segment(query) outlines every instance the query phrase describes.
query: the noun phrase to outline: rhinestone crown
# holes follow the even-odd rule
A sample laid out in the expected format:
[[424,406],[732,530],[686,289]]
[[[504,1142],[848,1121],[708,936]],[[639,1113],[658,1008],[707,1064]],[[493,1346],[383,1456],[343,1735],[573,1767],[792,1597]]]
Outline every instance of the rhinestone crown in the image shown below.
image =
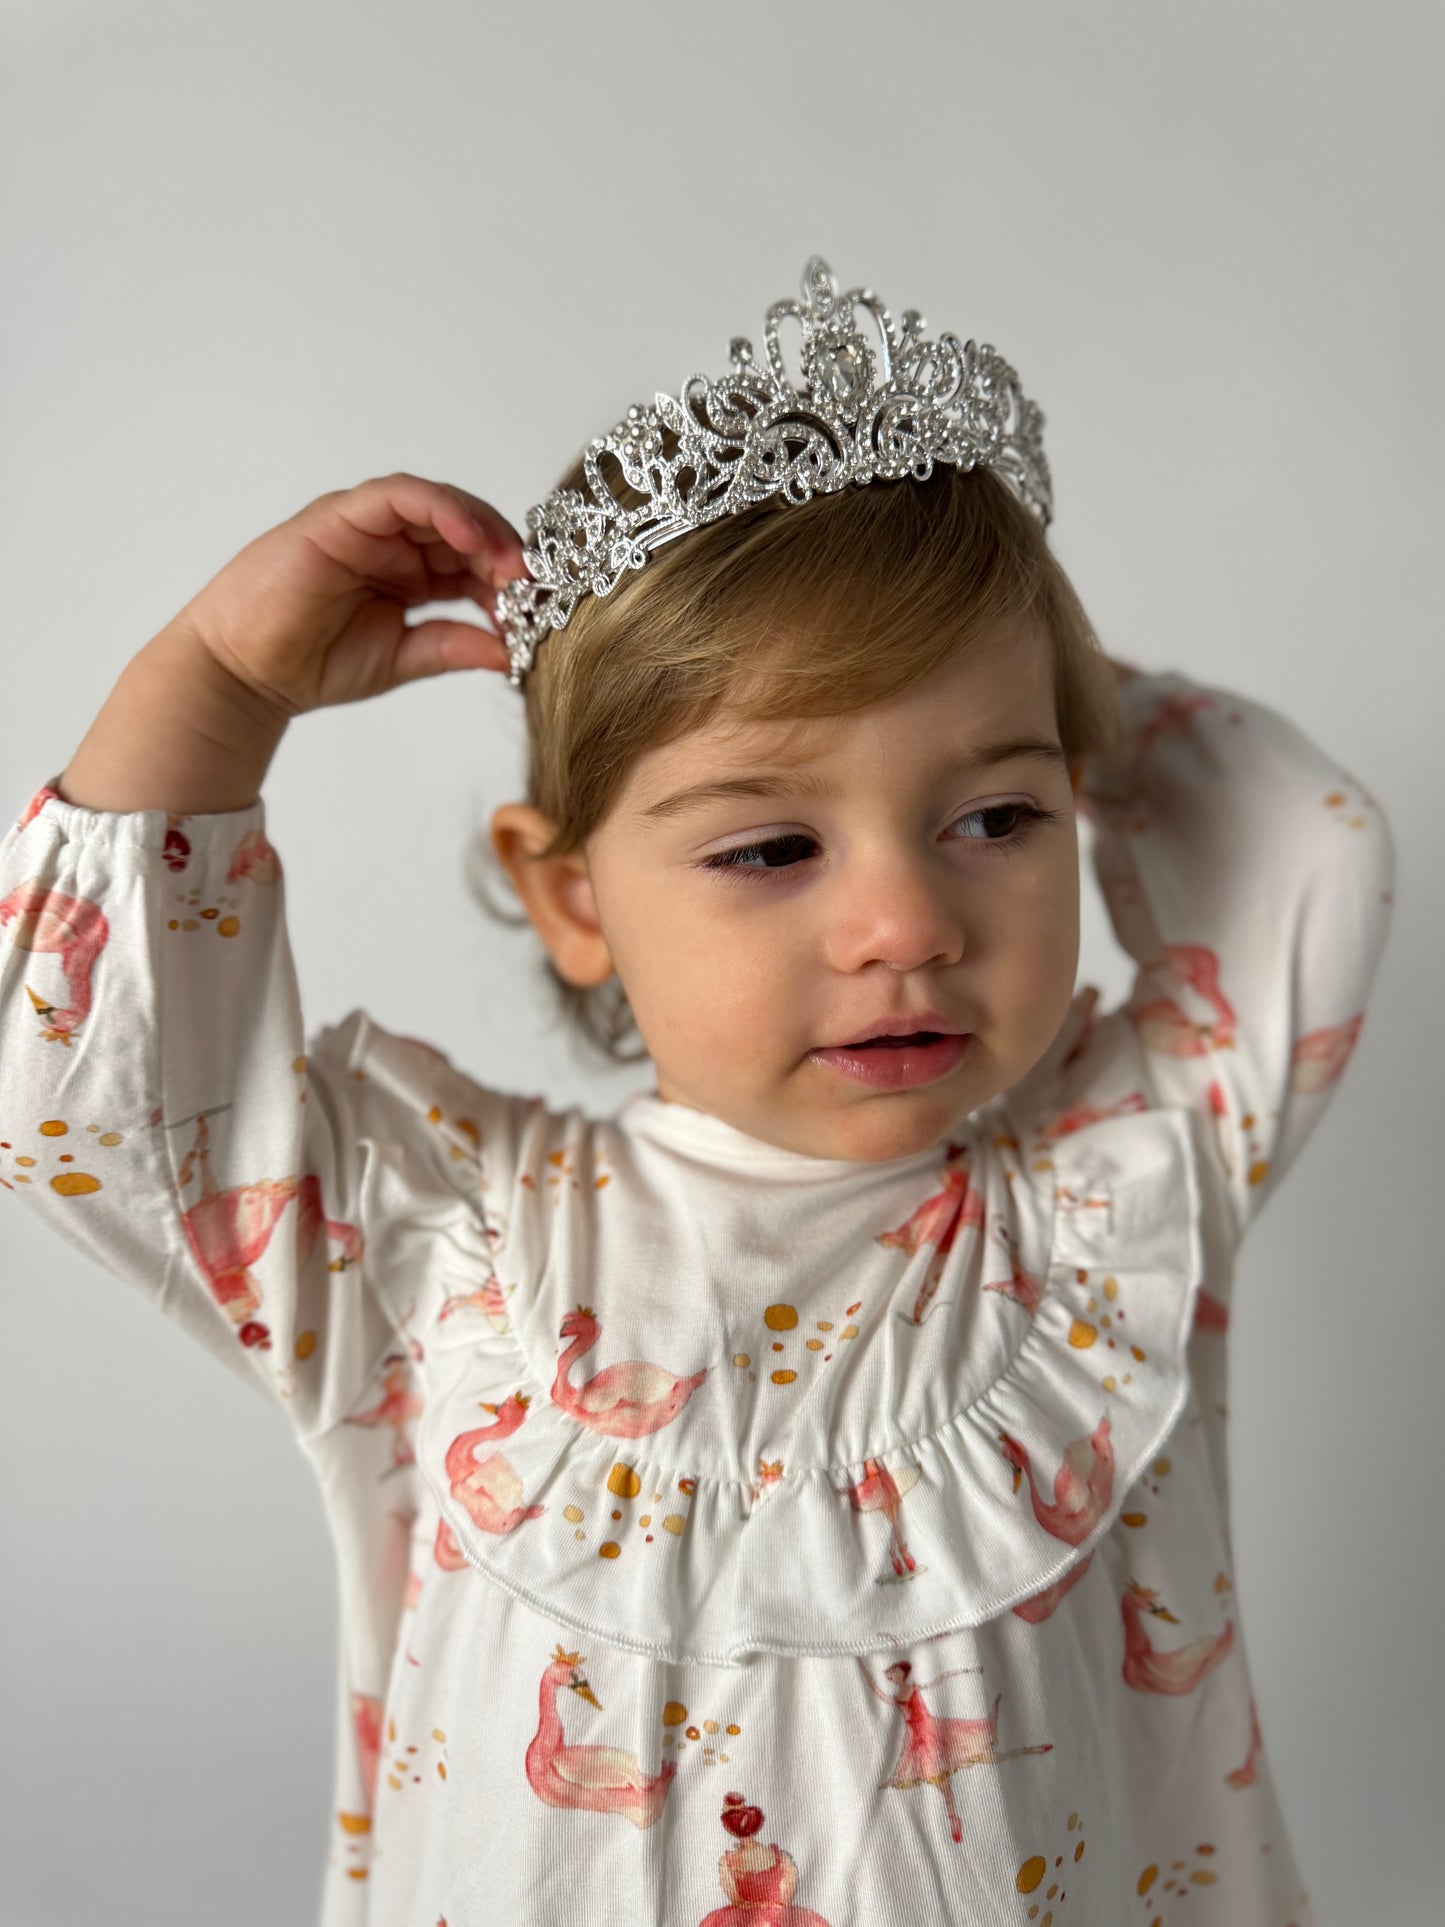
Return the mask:
[[[951,332],[926,342],[923,315],[908,309],[898,325],[872,290],[860,286],[840,295],[837,279],[822,256],[813,256],[802,273],[802,299],[775,302],[765,317],[767,368],[755,364],[750,341],[738,336],[729,344],[733,372],[710,382],[702,373],[690,376],[679,397],[658,393],[652,406],[634,405],[609,433],[594,439],[583,454],[587,489],[557,489],[526,514],[537,539],[523,550],[529,574],[510,581],[496,596],[496,619],[508,647],[511,685],[520,687],[548,630],[564,628],[583,594],[611,594],[626,570],[642,568],[654,550],[696,528],[774,498],[793,503],[876,480],[929,479],[935,461],[994,469],[1046,528],[1053,512],[1050,478],[1042,444],[1043,414],[1020,390],[1015,372],[989,345],[961,344]],[[779,344],[779,323],[787,316],[802,323],[802,388],[790,381]],[[624,507],[603,471],[602,458],[610,453],[627,484],[646,500]],[[877,338],[871,340],[855,318],[859,306],[872,316]]]

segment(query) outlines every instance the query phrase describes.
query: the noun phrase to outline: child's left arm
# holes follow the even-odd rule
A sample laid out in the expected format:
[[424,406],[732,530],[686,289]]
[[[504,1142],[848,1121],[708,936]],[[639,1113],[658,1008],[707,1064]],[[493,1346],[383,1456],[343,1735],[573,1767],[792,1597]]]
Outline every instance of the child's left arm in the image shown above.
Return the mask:
[[1237,1241],[1296,1158],[1333,1094],[1363,1027],[1365,1006],[1390,927],[1396,855],[1388,822],[1370,792],[1283,715],[1247,697],[1173,673],[1120,675],[1118,695],[1127,721],[1125,752],[1116,765],[1086,764],[1080,807],[1095,826],[1094,864],[1118,940],[1140,967],[1124,1011],[1134,1030],[1152,1103],[1195,1109],[1220,1171]]

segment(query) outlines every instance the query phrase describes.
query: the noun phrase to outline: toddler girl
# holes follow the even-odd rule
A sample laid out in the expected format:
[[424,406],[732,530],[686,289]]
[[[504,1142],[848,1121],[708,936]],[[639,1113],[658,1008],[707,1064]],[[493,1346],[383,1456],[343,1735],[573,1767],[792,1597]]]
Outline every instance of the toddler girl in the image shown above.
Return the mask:
[[[39,789],[0,849],[0,1181],[278,1404],[320,1479],[341,1570],[343,1676],[324,1927],[587,1927],[1304,1926],[1312,1917],[1281,1821],[1246,1667],[1228,1524],[1225,1357],[1237,1247],[1312,1131],[1351,1056],[1389,923],[1394,846],[1374,799],[1282,715],[1225,688],[1108,663],[1043,535],[1051,503],[1037,415],[993,350],[923,336],[816,261],[769,317],[766,365],[735,340],[732,375],[632,413],[584,453],[520,537],[495,508],[458,488],[401,473],[322,497],[248,546],[133,659],[66,771]],[[359,1010],[307,1040],[259,788],[286,727],[304,712],[466,669],[509,670],[527,705],[529,799],[498,810],[491,833],[575,1021],[619,1055],[640,1038],[657,1082],[603,1121],[479,1084],[430,1043],[389,1032]],[[1077,986],[1080,810],[1113,926],[1138,975],[1119,1009]],[[406,612],[465,595],[494,629]],[[803,379],[785,378],[778,324],[802,324]]]

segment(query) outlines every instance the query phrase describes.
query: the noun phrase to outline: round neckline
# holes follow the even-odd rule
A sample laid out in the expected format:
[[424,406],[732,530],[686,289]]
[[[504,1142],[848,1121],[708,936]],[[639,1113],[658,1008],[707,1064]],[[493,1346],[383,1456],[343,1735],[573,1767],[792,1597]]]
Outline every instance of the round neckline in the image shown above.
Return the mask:
[[714,1114],[661,1098],[655,1091],[641,1091],[629,1096],[619,1108],[614,1122],[626,1130],[640,1129],[644,1135],[687,1149],[703,1151],[728,1160],[743,1163],[769,1163],[822,1177],[845,1173],[902,1171],[936,1158],[945,1138],[912,1154],[884,1160],[859,1160],[820,1157],[758,1139]]

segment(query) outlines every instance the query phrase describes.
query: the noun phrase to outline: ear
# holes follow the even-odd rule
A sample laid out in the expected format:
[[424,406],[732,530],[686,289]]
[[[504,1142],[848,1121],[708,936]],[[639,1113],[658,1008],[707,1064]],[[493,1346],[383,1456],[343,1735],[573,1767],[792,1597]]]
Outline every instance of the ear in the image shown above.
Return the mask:
[[585,852],[548,856],[539,855],[556,833],[552,821],[532,806],[517,803],[500,806],[491,817],[491,842],[560,975],[570,984],[593,987],[613,975],[615,967],[599,919]]

